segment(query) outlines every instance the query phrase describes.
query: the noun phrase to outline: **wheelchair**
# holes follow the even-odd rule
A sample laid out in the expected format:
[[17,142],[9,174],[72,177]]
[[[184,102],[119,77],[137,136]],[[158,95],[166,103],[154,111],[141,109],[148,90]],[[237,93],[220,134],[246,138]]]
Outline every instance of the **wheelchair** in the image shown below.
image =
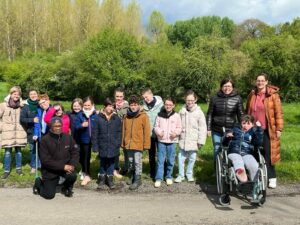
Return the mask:
[[250,196],[250,201],[252,205],[260,206],[264,204],[266,200],[267,176],[267,170],[265,160],[261,152],[262,148],[255,149],[257,153],[255,157],[258,163],[258,170],[255,181],[249,181],[242,184],[237,178],[232,164],[228,157],[228,146],[223,146],[221,143],[221,149],[216,158],[216,165],[215,165],[217,189],[219,196],[220,194],[219,200],[220,204],[224,206],[230,205],[230,194],[235,192],[244,196],[248,201]]

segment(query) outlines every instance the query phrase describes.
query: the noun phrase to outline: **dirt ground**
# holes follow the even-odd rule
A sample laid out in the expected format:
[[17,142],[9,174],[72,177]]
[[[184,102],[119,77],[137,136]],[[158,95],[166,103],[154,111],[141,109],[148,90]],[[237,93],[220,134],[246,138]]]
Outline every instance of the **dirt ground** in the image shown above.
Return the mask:
[[0,188],[0,224],[18,225],[47,224],[93,225],[98,224],[120,224],[124,225],[139,224],[279,224],[283,225],[288,224],[300,224],[300,184],[280,185],[276,190],[268,190],[267,202],[261,207],[255,207],[249,204],[249,202],[243,198],[232,196],[231,206],[226,207],[220,206],[218,202],[218,197],[214,186],[183,183],[174,185],[169,187],[164,184],[161,189],[155,189],[150,181],[144,183],[138,191],[130,192],[125,183],[119,182],[119,188],[115,191],[111,192],[107,190],[101,191],[96,191],[94,182],[85,188],[75,187],[73,198],[66,198],[58,192],[54,200],[45,200],[38,196],[32,194],[31,188]]

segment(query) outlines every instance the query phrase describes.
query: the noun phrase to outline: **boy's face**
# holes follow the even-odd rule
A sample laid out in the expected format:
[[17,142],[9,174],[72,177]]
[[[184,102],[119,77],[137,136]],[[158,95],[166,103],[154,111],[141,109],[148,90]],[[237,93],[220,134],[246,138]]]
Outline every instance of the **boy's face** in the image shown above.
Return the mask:
[[142,96],[145,102],[149,104],[150,103],[153,101],[153,97],[154,97],[152,93],[150,92],[145,92]]
[[39,102],[40,107],[44,110],[47,110],[49,108],[50,102],[48,99],[40,99]]
[[130,110],[133,112],[137,112],[139,109],[139,104],[135,103],[131,103],[129,106]]
[[242,129],[243,131],[247,131],[253,127],[253,123],[249,121],[250,122],[242,121],[241,123]]

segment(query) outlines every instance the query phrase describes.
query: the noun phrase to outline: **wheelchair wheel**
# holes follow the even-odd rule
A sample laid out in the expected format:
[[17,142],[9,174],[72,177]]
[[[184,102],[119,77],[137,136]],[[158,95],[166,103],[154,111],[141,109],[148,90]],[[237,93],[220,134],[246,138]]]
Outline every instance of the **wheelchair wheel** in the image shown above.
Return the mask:
[[222,206],[225,206],[230,205],[231,200],[229,194],[223,194],[219,197],[219,201]]

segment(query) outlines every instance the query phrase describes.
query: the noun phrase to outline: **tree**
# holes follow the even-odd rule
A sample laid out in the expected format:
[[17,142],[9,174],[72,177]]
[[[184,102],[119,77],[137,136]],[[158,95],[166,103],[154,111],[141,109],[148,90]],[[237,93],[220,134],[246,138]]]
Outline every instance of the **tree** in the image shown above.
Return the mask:
[[166,33],[168,26],[162,14],[158,11],[153,11],[150,16],[149,23],[147,27],[147,31],[149,32],[151,37],[154,41],[155,42],[164,41],[168,40],[167,39]]

